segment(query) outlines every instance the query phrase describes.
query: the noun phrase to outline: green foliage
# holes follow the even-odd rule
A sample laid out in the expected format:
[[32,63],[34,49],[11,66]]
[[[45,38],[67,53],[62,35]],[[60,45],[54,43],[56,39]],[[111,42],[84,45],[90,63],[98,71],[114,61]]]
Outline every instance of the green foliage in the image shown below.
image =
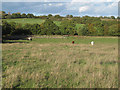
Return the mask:
[[21,18],[21,14],[19,13],[12,13],[12,18]]
[[32,24],[31,31],[33,35],[40,34],[41,34],[41,28],[39,24],[34,24],[33,26]]
[[53,17],[57,18],[61,18],[61,16],[60,15],[56,15]]
[[83,35],[84,36],[88,36],[89,34],[88,27],[89,26],[85,25],[79,29],[81,29],[82,36]]
[[28,12],[27,17],[29,18],[33,18],[35,16],[33,14],[29,14]]
[[39,17],[42,19],[47,19],[47,16],[45,15]]
[[96,28],[97,31],[96,32],[97,34],[95,35],[102,36],[104,35],[104,24],[100,22],[95,22],[94,24]]
[[77,34],[80,36],[87,36],[89,34],[88,30],[88,26],[84,24],[83,24],[78,27],[80,28],[77,28]]
[[23,30],[22,25],[20,24],[16,24],[15,27],[15,31],[11,33],[13,34],[11,35],[26,35],[24,34],[25,32]]
[[73,18],[73,15],[66,15],[67,18]]
[[[7,19],[5,20],[9,22],[7,24],[3,23],[2,28],[3,26],[4,31],[3,32],[4,34],[8,34],[15,35],[15,33],[22,35],[37,35],[35,34],[44,35],[71,35],[90,36],[113,36],[120,35],[120,30],[118,30],[118,22],[117,20],[119,17],[116,19],[114,19],[114,16],[108,17],[92,17],[88,16],[78,17],[74,17],[71,15],[67,15],[66,17],[62,17],[59,15],[52,16],[52,14],[50,14],[47,16],[34,16],[33,14],[29,14],[28,12],[27,16],[24,12],[22,15],[19,13],[12,13],[12,15],[8,14],[5,13],[5,12],[1,12],[3,13],[2,16],[4,22],[6,17]],[[22,18],[20,19],[16,19],[17,18]],[[4,28],[8,28],[7,30]],[[38,19],[35,19],[33,18],[37,18]],[[15,19],[11,19],[12,18],[13,18]],[[14,21],[15,23],[12,22]],[[30,19],[27,19],[28,18]],[[48,18],[50,19],[47,19]],[[26,24],[27,23],[29,24]]]
[[117,18],[118,19],[120,19],[119,15]]
[[64,35],[74,35],[75,33],[75,26],[76,26],[74,22],[70,20],[64,20],[66,21],[62,21],[61,24],[60,31],[61,29],[61,34]]
[[63,18],[59,15],[55,15],[53,18],[53,20],[61,21],[62,19]]
[[[22,24],[14,23],[16,22],[12,22],[10,23],[11,27],[11,31],[10,35],[28,35],[32,34],[30,30],[32,28],[28,29],[30,26],[24,25],[26,26],[22,27]],[[26,27],[27,27],[27,28],[26,29]]]
[[84,24],[90,24],[90,23],[98,21],[99,23],[101,21],[100,18],[93,17],[85,16],[81,17],[83,18],[79,18],[81,19],[81,23]]
[[120,21],[118,24],[118,36],[120,36]]
[[2,11],[2,14],[6,14],[6,12],[4,11]]
[[26,18],[27,16],[24,12],[21,16],[21,18]]
[[[5,16],[6,19],[12,19],[12,16],[10,15]],[[3,17],[4,19],[4,16]]]
[[17,18],[21,18],[21,14],[19,13],[17,13]]
[[11,26],[8,22],[4,21],[2,21],[2,35],[6,35],[11,33]]
[[5,19],[5,15],[2,14],[2,19]]
[[28,32],[28,35],[31,35],[32,33],[32,25],[27,23],[28,24],[24,24],[26,25],[22,28]]
[[15,13],[13,13],[12,16],[13,18],[17,18],[17,14]]
[[16,24],[17,23],[13,22],[8,23],[11,25],[11,30],[10,34],[14,33],[16,29],[15,30]]
[[93,24],[88,24],[88,31],[90,36],[95,36],[97,32]]
[[52,14],[50,14],[49,13],[48,18],[52,17]]
[[2,11],[0,15],[1,17],[0,18],[5,19],[6,14],[7,15],[5,11]]
[[46,19],[46,21],[40,26],[42,27],[41,34],[44,35],[53,35],[60,34],[59,27],[56,25],[55,24],[52,20],[48,19]]
[[111,16],[111,19],[115,19],[115,17],[113,16]]
[[104,36],[107,36],[108,34],[109,27],[106,25],[104,25]]
[[118,35],[118,25],[117,24],[109,26],[109,31],[108,32],[111,37],[113,35],[114,36]]

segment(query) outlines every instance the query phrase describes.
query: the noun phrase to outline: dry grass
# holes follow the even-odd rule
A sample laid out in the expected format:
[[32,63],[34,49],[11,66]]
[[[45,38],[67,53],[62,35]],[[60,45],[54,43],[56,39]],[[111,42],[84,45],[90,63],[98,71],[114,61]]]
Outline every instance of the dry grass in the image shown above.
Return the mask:
[[3,83],[2,83],[4,88],[16,87],[29,88],[38,88],[43,87],[60,88],[67,87],[72,88],[70,87],[79,88],[117,88],[118,86],[118,66],[117,62],[118,58],[118,48],[117,44],[113,43],[114,44],[96,44],[92,46],[88,44],[73,44],[75,45],[68,43],[56,43],[58,44],[51,43],[39,44],[41,43],[36,43],[30,42],[32,43],[10,43],[12,44],[7,43],[2,45],[3,55]]
[[116,21],[118,19],[100,19],[103,21]]

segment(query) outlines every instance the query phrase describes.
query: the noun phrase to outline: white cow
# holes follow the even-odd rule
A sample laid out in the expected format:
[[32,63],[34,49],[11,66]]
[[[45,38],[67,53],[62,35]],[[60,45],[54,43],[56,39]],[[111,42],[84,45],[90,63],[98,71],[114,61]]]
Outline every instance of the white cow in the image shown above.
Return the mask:
[[94,45],[94,41],[93,42],[92,40],[91,45]]
[[27,39],[32,41],[32,37],[27,37],[29,38]]

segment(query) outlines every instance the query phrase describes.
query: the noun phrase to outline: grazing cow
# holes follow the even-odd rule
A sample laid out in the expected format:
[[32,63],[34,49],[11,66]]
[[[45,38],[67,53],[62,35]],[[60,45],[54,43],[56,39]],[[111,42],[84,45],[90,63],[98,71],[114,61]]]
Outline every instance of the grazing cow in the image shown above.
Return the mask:
[[94,45],[94,41],[93,42],[92,40],[91,45]]
[[72,44],[74,44],[74,41],[72,41]]
[[27,37],[29,38],[27,39],[32,41],[32,37]]

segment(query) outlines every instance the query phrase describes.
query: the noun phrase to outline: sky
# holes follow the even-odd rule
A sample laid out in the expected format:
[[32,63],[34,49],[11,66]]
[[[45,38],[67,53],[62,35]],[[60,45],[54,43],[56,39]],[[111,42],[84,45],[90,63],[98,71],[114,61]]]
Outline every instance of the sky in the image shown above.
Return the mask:
[[28,14],[26,13],[31,13],[37,16],[40,15],[47,15],[49,14],[56,15],[58,14],[62,16],[65,16],[69,14],[69,15],[78,16],[86,16],[84,15],[93,16],[118,16],[118,1],[120,0],[88,0],[90,1],[86,0],[2,0],[2,10],[6,12],[6,13],[10,12],[12,13],[19,12],[24,13]]

